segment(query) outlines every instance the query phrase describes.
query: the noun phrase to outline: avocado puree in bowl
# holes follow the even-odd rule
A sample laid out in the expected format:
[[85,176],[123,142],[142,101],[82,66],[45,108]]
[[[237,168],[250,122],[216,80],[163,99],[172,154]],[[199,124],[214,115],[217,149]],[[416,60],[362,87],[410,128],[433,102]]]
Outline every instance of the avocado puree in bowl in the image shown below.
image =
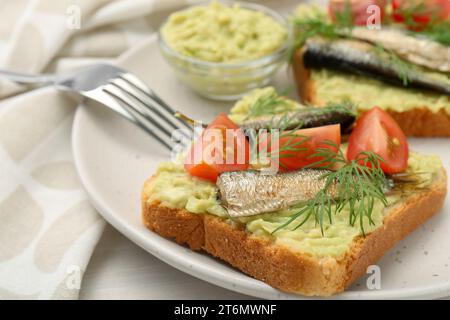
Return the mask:
[[214,62],[243,62],[259,58],[272,53],[281,47],[286,39],[287,31],[281,24],[262,12],[244,8],[237,4],[229,6],[214,1],[206,6],[199,6],[172,14],[162,28],[161,33],[169,47],[173,50],[183,55],[205,61]]
[[210,4],[194,6],[172,14],[160,29],[159,42],[162,53],[166,60],[173,68],[178,78],[185,84],[201,95],[218,100],[236,100],[255,88],[266,86],[275,72],[287,61],[290,39],[290,27],[286,20],[276,12],[257,4],[233,2],[223,4],[213,0]]

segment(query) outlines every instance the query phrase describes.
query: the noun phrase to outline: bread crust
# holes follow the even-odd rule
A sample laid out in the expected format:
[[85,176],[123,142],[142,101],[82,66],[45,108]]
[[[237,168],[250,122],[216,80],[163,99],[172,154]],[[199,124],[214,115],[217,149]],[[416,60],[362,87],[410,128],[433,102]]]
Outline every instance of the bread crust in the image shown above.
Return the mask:
[[274,243],[268,239],[250,234],[241,226],[233,224],[224,219],[208,214],[194,214],[182,209],[167,208],[156,202],[149,203],[151,179],[147,180],[142,191],[142,218],[145,225],[150,229],[167,238],[172,239],[181,244],[187,244],[192,250],[202,250],[225,261],[249,275],[283,291],[309,296],[329,296],[343,291],[365,272],[368,266],[376,263],[381,256],[390,248],[442,208],[447,190],[447,175],[443,168],[439,175],[429,189],[415,193],[407,197],[402,203],[389,208],[390,212],[385,217],[383,225],[365,237],[359,237],[355,239],[347,252],[339,258],[318,258],[306,253],[294,252],[285,246]]
[[[419,105],[415,108],[401,112],[391,110],[387,110],[389,114],[393,117],[400,126],[406,135],[410,136],[427,137],[434,137],[439,136],[450,137],[450,115],[442,109],[438,112],[432,112],[427,108]],[[295,52],[293,60],[293,68],[294,76],[297,86],[297,90],[302,102],[314,105],[321,105],[320,99],[317,95],[314,82],[311,78],[311,70],[304,67],[303,60],[303,53],[304,49],[300,48]]]

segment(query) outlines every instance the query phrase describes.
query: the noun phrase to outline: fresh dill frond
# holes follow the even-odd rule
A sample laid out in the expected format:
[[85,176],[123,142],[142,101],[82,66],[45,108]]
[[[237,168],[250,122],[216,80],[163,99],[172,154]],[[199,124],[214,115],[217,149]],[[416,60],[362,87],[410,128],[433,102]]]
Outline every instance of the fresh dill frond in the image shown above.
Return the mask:
[[348,32],[344,32],[353,28],[353,20],[350,3],[347,1],[342,11],[335,14],[335,21],[332,21],[325,16],[317,14],[312,16],[302,17],[293,17],[291,20],[294,27],[295,28],[296,38],[294,46],[294,51],[298,48],[304,45],[307,39],[312,37],[319,36],[329,39],[333,39],[345,37]]
[[402,18],[402,24],[407,27],[411,29],[415,29],[420,27],[420,23],[416,21],[416,15],[424,15],[437,14],[434,12],[430,12],[430,9],[426,7],[424,1],[410,1],[403,3],[400,7],[396,9],[396,14]]
[[357,115],[357,105],[349,99],[343,99],[342,101],[336,102],[329,101],[324,107],[319,107],[309,104],[308,104],[303,107],[296,110],[292,110],[288,111],[280,116],[278,115],[273,115],[268,121],[267,127],[271,129],[290,130],[297,130],[303,128],[304,122],[299,119],[303,116],[307,117],[308,115],[312,117],[318,118],[327,114],[337,112],[344,113],[356,117]]
[[[305,143],[312,138],[300,134],[296,131],[303,127],[303,123],[299,122],[292,128],[292,119],[289,113],[285,113],[277,121],[275,116],[271,118],[269,128],[270,136],[267,136],[265,140],[259,142],[263,147],[259,147],[259,152],[265,152],[271,161],[276,161],[281,168],[287,169],[286,165],[279,160],[283,158],[293,157],[297,152],[308,151]],[[279,146],[273,151],[273,132],[274,128],[279,134],[276,141],[283,141],[283,145]]]
[[393,69],[396,74],[402,82],[403,86],[407,86],[410,82],[412,74],[414,67],[411,63],[399,57],[396,53],[391,50],[388,50],[382,46],[378,44],[373,46],[373,52],[380,58],[386,61]]
[[[397,14],[403,18],[402,24],[409,29],[412,35],[422,35],[432,40],[448,46],[450,45],[450,23],[447,19],[443,19],[439,11],[441,9],[437,4],[434,6],[427,5],[422,1],[411,1],[406,3],[396,10]],[[420,21],[417,17],[427,17],[428,21],[425,23]]]
[[326,22],[319,18],[312,18],[300,19],[294,18],[293,21],[294,27],[296,28],[297,34],[295,45],[296,48],[303,45],[306,41],[308,39],[315,36],[321,36],[330,39],[335,39],[341,37],[341,34],[338,29],[338,26],[330,22]]
[[[357,109],[355,104],[349,100],[343,100],[339,102],[329,102],[323,107],[306,107],[286,112],[280,115],[274,114],[271,118],[267,120],[267,127],[270,131],[274,129],[279,132],[278,141],[283,141],[283,144],[278,151],[269,153],[273,159],[290,157],[294,156],[293,153],[287,153],[287,151],[294,152],[306,151],[307,149],[305,143],[311,139],[296,132],[304,127],[305,121],[300,118],[303,116],[307,117],[309,112],[311,117],[319,118],[329,113],[338,112],[347,114],[356,117],[357,113]],[[261,151],[268,151],[268,149],[272,149],[272,139],[269,142],[263,141],[263,145],[267,148]],[[284,166],[281,162],[280,166]]]
[[333,23],[325,20],[319,17],[309,17],[307,18],[293,18],[292,22],[294,26],[295,32],[294,44],[292,45],[291,50],[289,54],[289,61],[292,61],[296,50],[304,45],[308,39],[313,37],[320,36],[329,39],[337,39],[343,37],[342,30],[341,32],[340,27]]
[[338,111],[342,111],[354,116],[358,116],[357,108],[357,104],[352,101],[348,99],[344,99],[340,101],[331,101],[327,102],[325,106],[320,108],[324,113],[329,112],[332,110]]
[[422,30],[421,31],[417,33],[427,37],[434,41],[435,41],[447,46],[450,46],[450,22],[448,21],[441,21],[437,22],[431,23]]
[[[271,134],[264,139],[260,138],[260,132],[254,133],[251,140],[255,143],[258,141],[259,147],[259,152],[265,152],[272,161],[277,161],[281,167],[286,168],[281,159],[295,156],[296,152],[308,151],[308,147],[306,144],[311,138],[303,135],[297,131],[304,127],[305,121],[300,118],[303,116],[311,116],[315,118],[319,118],[328,113],[338,112],[347,114],[356,117],[357,113],[357,109],[355,104],[349,100],[343,100],[340,102],[329,102],[323,107],[306,107],[287,112],[281,115],[273,115],[267,122],[267,128]],[[271,137],[274,135],[273,129],[278,131],[277,141],[282,141],[283,143],[272,151],[273,141]]]
[[295,114],[299,111],[295,111],[289,112],[289,111],[282,114],[281,115],[281,116],[276,114],[271,117],[268,121],[267,127],[270,129],[277,129],[281,131],[290,129],[291,130],[297,129],[301,129],[303,125],[303,123],[297,123],[297,119],[295,118]]
[[326,179],[324,188],[311,199],[301,205],[297,211],[289,217],[287,221],[275,229],[272,233],[276,232],[295,222],[298,222],[293,229],[294,230],[305,224],[310,218],[314,218],[315,222],[319,225],[322,235],[324,235],[324,222],[327,218],[331,225],[333,215],[341,213],[344,208],[348,208],[349,212],[349,225],[353,226],[358,223],[362,234],[365,236],[364,222],[367,218],[368,223],[373,225],[372,214],[376,200],[381,201],[385,207],[388,204],[385,192],[389,182],[381,168],[379,163],[383,161],[378,155],[371,152],[363,152],[354,160],[347,162],[343,153],[337,146],[330,142],[329,144],[330,148],[321,148],[312,156],[321,158],[321,160],[307,167],[315,167],[319,166],[324,169],[338,168],[334,171],[325,169],[322,179]]
[[352,13],[352,6],[349,0],[345,1],[344,7],[342,11],[336,11],[335,14],[335,19],[334,24],[338,26],[340,28],[352,28],[354,25],[354,19]]
[[248,114],[248,118],[253,117],[257,117],[263,115],[273,115],[278,113],[283,112],[283,109],[288,109],[288,102],[286,98],[274,91],[263,95],[258,98],[249,108]]

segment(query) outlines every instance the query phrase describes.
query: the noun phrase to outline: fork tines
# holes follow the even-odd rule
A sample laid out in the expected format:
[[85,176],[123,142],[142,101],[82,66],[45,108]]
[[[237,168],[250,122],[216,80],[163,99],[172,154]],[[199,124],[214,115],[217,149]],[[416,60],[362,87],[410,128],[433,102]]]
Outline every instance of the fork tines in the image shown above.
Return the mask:
[[193,133],[193,129],[191,126],[175,116],[175,111],[140,80],[135,76],[129,73],[124,73],[111,80],[103,87],[103,91],[114,97],[119,103],[133,118],[138,125],[168,149],[172,150],[175,143],[187,144],[192,139]]

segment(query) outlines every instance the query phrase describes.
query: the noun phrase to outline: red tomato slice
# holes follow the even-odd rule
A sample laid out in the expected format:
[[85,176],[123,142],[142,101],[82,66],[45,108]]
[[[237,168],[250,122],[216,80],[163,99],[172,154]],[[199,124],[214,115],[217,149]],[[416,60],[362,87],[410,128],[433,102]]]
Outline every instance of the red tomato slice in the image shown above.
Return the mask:
[[243,132],[227,117],[225,113],[220,113],[208,126],[203,132],[199,140],[195,142],[187,154],[184,165],[186,170],[193,176],[208,180],[215,182],[219,174],[223,172],[245,170],[248,168],[249,158],[249,147],[248,142]]
[[[323,159],[319,157],[311,157],[317,152],[319,148],[327,148],[336,152],[341,142],[340,124],[332,125],[298,130],[292,133],[292,135],[286,135],[286,132],[280,134],[278,146],[279,154],[279,169],[282,171],[287,171],[296,170],[319,161]],[[272,150],[276,144],[272,142],[267,150],[273,154],[276,154],[276,150]],[[336,148],[329,144],[330,143],[334,144]],[[263,151],[266,146],[262,146]]]
[[[413,25],[408,26],[411,30],[419,31],[425,27],[429,23],[434,20],[443,20],[450,17],[450,1],[446,0],[416,0],[412,1],[398,0],[392,0],[392,17],[395,22],[406,23],[405,14],[411,15]],[[407,22],[411,25],[411,20]]]
[[368,19],[373,14],[367,11],[368,7],[372,5],[378,5],[380,9],[381,21],[383,20],[384,15],[384,11],[386,4],[386,0],[330,0],[328,6],[329,15],[330,15],[333,21],[337,21],[337,15],[344,13],[348,5],[350,10],[354,25],[366,26]]
[[349,138],[349,142],[348,146],[347,155],[348,160],[354,160],[359,156],[361,152],[370,151],[381,157],[384,161],[380,162],[381,169],[386,173],[391,174],[401,172],[405,170],[407,166],[408,156],[408,145],[407,140],[403,132],[396,122],[389,114],[378,107],[375,107],[362,115],[357,121],[354,129]]

